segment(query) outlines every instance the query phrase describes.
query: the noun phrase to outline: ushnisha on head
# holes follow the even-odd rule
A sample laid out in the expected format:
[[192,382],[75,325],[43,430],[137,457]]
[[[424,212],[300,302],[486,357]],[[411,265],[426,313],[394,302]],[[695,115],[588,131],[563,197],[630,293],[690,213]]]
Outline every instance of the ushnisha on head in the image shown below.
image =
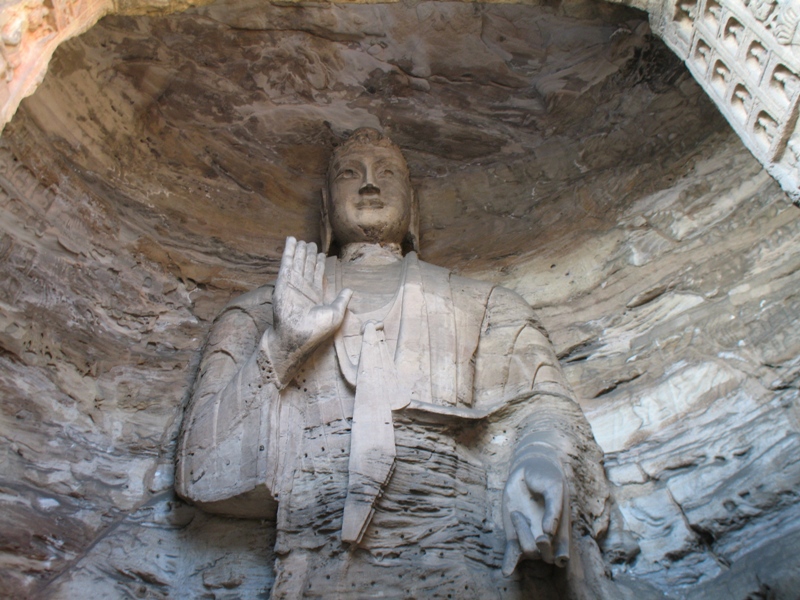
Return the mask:
[[400,246],[404,252],[418,249],[418,210],[416,197],[411,186],[407,164],[399,147],[380,132],[371,128],[361,128],[354,131],[346,141],[335,149],[328,169],[327,189],[323,190],[322,211],[322,251],[330,254],[350,244],[359,243]]

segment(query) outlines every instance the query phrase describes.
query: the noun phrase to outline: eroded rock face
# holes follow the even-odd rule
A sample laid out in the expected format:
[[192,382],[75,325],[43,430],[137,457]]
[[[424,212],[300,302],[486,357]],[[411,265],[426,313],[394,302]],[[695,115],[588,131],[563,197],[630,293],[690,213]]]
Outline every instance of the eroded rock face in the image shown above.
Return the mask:
[[797,590],[797,396],[798,210],[759,166],[673,55],[649,35],[642,14],[592,2],[543,7],[440,4],[303,7],[274,7],[257,4],[216,5],[167,18],[114,17],[61,47],[43,84],[3,133],[0,318],[3,460],[3,587],[18,597],[264,597],[272,584],[270,525],[208,517],[172,497],[174,442],[199,349],[213,317],[229,298],[273,278],[285,235],[317,238],[319,191],[332,146],[357,125],[382,126],[404,149],[422,205],[422,255],[429,261],[514,288],[537,307],[604,450],[620,514],[642,549],[636,560],[613,569],[656,585],[675,597],[740,597]]
[[[625,230],[624,238],[596,245],[607,251],[592,293],[561,306],[542,309],[548,317],[564,324],[557,334],[565,351],[563,358],[599,441],[606,452],[606,470],[612,482],[619,486],[617,500],[627,524],[640,540],[642,553],[626,570],[660,584],[665,591],[701,584],[684,592],[687,597],[710,598],[726,585],[741,586],[734,597],[772,590],[780,598],[793,597],[798,575],[796,569],[788,576],[779,554],[793,552],[797,544],[797,506],[794,500],[798,482],[797,387],[796,261],[797,211],[788,205],[763,172],[730,145],[695,163],[691,171],[673,189],[641,199],[626,209],[620,228],[607,234],[613,240]],[[519,281],[523,289],[535,283],[524,274]],[[577,257],[576,268],[592,263]]]

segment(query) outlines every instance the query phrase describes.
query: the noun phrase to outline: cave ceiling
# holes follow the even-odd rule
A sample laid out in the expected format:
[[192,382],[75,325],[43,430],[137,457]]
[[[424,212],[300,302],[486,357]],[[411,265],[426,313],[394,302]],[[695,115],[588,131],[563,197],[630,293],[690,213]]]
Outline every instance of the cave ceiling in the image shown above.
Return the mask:
[[[650,31],[646,13],[597,0],[509,4],[402,2],[391,4],[271,4],[253,1],[219,2],[166,16],[111,16],[59,46],[40,87],[22,103],[0,140],[0,435],[4,443],[0,485],[0,587],[15,597],[261,597],[272,581],[269,526],[215,519],[175,500],[172,489],[175,443],[203,339],[226,301],[273,278],[286,235],[318,240],[320,194],[331,150],[357,126],[380,127],[403,148],[421,204],[421,254],[427,261],[513,288],[537,309],[603,449],[621,512],[641,542],[641,554],[629,572],[678,594],[698,583],[696,598],[729,598],[731,588],[752,596],[796,569],[798,462],[797,414],[800,211],[751,154],[680,60]],[[787,575],[783,589],[799,589]]]
[[64,43],[55,54],[44,82],[4,131],[5,143],[46,184],[71,187],[104,206],[123,229],[128,252],[156,262],[191,284],[234,290],[247,289],[274,272],[285,235],[318,239],[320,190],[331,149],[357,126],[381,127],[404,149],[421,202],[422,252],[428,260],[464,271],[501,270],[529,252],[558,252],[577,238],[615,225],[618,215],[632,199],[668,186],[710,139],[729,128],[677,58],[650,32],[644,12],[596,1],[528,5],[491,5],[436,2],[356,5],[286,5],[225,1],[164,17],[108,17],[80,37]]

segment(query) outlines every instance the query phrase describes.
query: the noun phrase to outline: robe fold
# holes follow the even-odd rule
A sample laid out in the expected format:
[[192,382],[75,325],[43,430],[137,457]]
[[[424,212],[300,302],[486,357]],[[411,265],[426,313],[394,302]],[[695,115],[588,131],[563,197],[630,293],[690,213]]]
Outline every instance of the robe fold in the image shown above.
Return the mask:
[[[397,293],[387,305],[373,314],[348,314],[340,331],[317,349],[285,386],[275,380],[263,338],[272,318],[272,286],[261,287],[230,302],[216,319],[206,345],[185,417],[175,484],[180,495],[207,510],[233,516],[276,519],[276,578],[271,598],[570,598],[603,596],[602,565],[593,540],[607,528],[607,486],[602,469],[602,455],[561,371],[550,341],[525,300],[505,288],[464,278],[422,262],[412,253],[406,256]],[[347,496],[353,414],[363,322],[367,319],[380,322],[384,340],[409,398],[392,412],[395,452],[393,472],[376,499],[359,545],[342,543],[342,517]],[[526,452],[524,440],[532,433],[557,450],[569,478],[572,501],[573,551],[567,570],[536,563],[522,563],[511,578],[500,574],[506,540],[501,521],[502,490],[511,467]],[[341,287],[337,258],[326,262],[326,297],[329,302]]]

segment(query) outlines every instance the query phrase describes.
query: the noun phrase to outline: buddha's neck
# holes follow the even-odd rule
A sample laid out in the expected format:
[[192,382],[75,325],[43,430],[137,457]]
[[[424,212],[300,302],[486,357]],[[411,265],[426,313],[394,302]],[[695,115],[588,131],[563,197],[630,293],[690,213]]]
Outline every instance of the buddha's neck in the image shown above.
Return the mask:
[[342,276],[342,285],[351,289],[355,292],[349,306],[351,310],[358,313],[377,309],[387,304],[394,298],[402,272],[402,253],[399,245],[357,244],[349,244],[343,248],[340,261]]
[[378,266],[392,264],[402,261],[402,250],[400,245],[395,243],[387,244],[363,243],[353,243],[345,245],[342,250],[340,258],[342,265]]

